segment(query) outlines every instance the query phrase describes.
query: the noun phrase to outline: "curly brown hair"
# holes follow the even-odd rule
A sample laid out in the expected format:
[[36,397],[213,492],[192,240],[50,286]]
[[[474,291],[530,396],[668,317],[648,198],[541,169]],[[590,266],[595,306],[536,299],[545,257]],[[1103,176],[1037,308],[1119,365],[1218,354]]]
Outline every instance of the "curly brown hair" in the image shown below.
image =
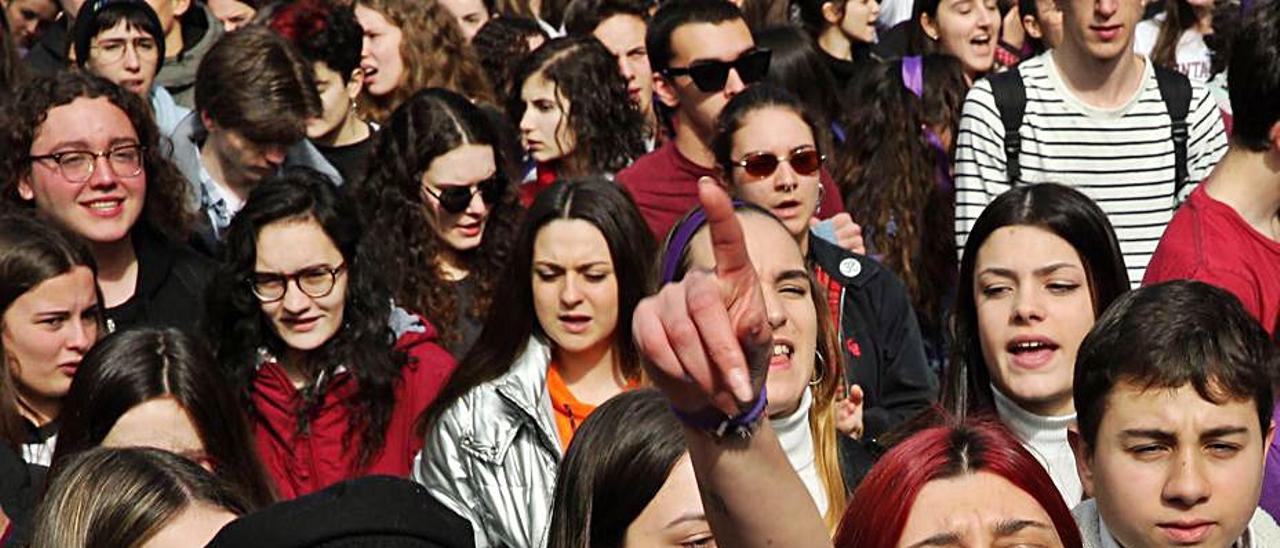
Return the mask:
[[366,92],[360,95],[360,108],[369,118],[378,122],[385,122],[394,110],[416,92],[431,87],[440,87],[451,90],[479,103],[496,104],[493,89],[476,53],[467,42],[453,17],[437,0],[358,0],[356,4],[376,11],[403,32],[400,52],[405,72],[401,82],[393,91],[381,97],[375,97]]
[[[484,318],[499,273],[506,261],[522,215],[516,193],[504,169],[502,150],[490,121],[483,111],[464,97],[446,89],[432,88],[413,94],[398,108],[379,132],[371,158],[377,158],[364,180],[352,182],[350,193],[360,206],[369,233],[379,235],[361,249],[369,261],[382,269],[397,305],[421,314],[438,327],[445,345],[454,349],[461,336],[457,328],[461,317]],[[508,183],[499,203],[491,204],[480,247],[460,254],[461,262],[477,285],[470,310],[458,310],[457,292],[444,276],[439,264],[446,245],[432,228],[433,223],[420,181],[421,175],[435,159],[466,143],[493,147],[498,176]]]
[[0,119],[5,121],[0,131],[0,149],[7,152],[0,155],[0,202],[26,208],[34,207],[33,201],[23,199],[18,192],[19,184],[31,175],[30,149],[37,133],[51,109],[69,104],[79,98],[104,98],[125,113],[144,148],[144,171],[147,183],[141,221],[156,232],[176,242],[183,242],[188,238],[194,218],[187,206],[187,181],[166,156],[167,145],[161,145],[161,136],[147,104],[139,97],[122,89],[109,81],[77,69],[72,69],[28,81],[17,88],[12,96],[0,106]]
[[927,329],[940,329],[942,313],[956,271],[954,243],[954,191],[939,183],[936,171],[939,160],[950,166],[949,153],[930,146],[924,127],[956,136],[962,103],[967,89],[962,66],[953,57],[934,53],[922,58],[923,97],[918,97],[903,84],[902,61],[879,63],[851,83],[841,103],[854,106],[846,110],[842,124],[849,133],[833,165],[832,175],[841,187],[847,209],[864,227],[882,261],[904,280],[918,316]]

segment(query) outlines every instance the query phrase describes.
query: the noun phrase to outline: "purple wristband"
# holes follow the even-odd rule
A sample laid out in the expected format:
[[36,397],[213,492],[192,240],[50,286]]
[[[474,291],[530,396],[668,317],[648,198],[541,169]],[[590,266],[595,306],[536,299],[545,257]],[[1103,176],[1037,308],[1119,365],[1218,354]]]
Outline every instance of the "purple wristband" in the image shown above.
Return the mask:
[[697,417],[684,413],[672,406],[673,413],[684,423],[695,428],[708,432],[719,438],[723,438],[730,434],[740,438],[749,438],[764,415],[767,407],[767,386],[762,385],[759,396],[752,408],[744,413],[734,417],[722,416],[717,418]]

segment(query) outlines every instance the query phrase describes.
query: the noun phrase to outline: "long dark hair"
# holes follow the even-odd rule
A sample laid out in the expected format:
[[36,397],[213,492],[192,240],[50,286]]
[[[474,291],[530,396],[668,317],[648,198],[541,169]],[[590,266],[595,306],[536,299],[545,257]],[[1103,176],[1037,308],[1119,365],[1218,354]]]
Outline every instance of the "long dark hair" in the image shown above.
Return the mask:
[[10,27],[5,10],[0,10],[0,91],[7,95],[26,77],[25,65],[18,52],[18,48],[10,36]]
[[496,176],[508,182],[501,145],[488,117],[466,98],[445,89],[435,88],[419,91],[402,104],[378,133],[368,177],[351,185],[349,191],[359,205],[369,233],[379,235],[366,244],[367,260],[384,274],[397,304],[425,316],[440,329],[443,342],[456,343],[461,337],[456,328],[463,316],[483,317],[519,223],[520,211],[517,197],[510,185],[497,204],[492,204],[479,248],[458,255],[476,284],[475,296],[469,310],[459,310],[456,289],[444,278],[437,261],[446,245],[432,229],[420,175],[439,157],[464,144],[485,145],[492,147],[497,171]]
[[[824,128],[830,127],[831,123],[837,121],[843,109],[838,100],[838,87],[813,38],[801,29],[793,25],[776,25],[753,32],[756,45],[769,49],[772,53],[767,75],[764,82],[785,89],[798,97],[819,119],[820,125]],[[828,130],[814,136],[825,140],[817,141],[827,152],[831,150]]]
[[618,295],[617,320],[613,338],[613,359],[625,377],[633,379],[640,377],[641,358],[631,333],[632,313],[640,300],[653,291],[651,261],[655,254],[656,245],[637,207],[622,186],[599,176],[573,180],[560,180],[538,195],[531,207],[512,248],[512,255],[505,269],[483,328],[476,343],[460,361],[457,369],[418,423],[423,434],[441,414],[473,388],[507,373],[532,337],[547,338],[536,318],[531,282],[534,242],[541,229],[554,220],[575,219],[589,222],[601,232],[608,245],[617,278]]
[[1196,26],[1200,16],[1192,5],[1186,0],[1165,0],[1165,19],[1161,24],[1150,57],[1155,65],[1177,70],[1177,51],[1181,36],[1186,31]]
[[622,548],[628,527],[650,503],[667,480],[679,460],[687,451],[682,429],[663,394],[652,387],[628,392],[609,399],[589,416],[575,435],[558,470],[548,544],[549,548]]
[[103,339],[84,358],[63,406],[58,441],[51,465],[51,474],[56,475],[71,457],[100,444],[121,416],[142,403],[161,397],[172,398],[189,415],[217,475],[238,491],[255,509],[274,503],[269,481],[254,449],[255,445],[245,414],[223,376],[219,374],[211,352],[201,341],[177,329],[139,328],[116,333]]
[[518,124],[527,109],[520,93],[524,83],[534,75],[540,74],[553,85],[558,96],[562,94],[569,106],[560,123],[567,123],[574,140],[574,150],[561,159],[560,175],[571,177],[620,171],[644,153],[644,118],[627,93],[627,84],[619,72],[616,60],[602,44],[592,36],[554,39],[535,50],[520,66],[511,81],[507,109],[510,120]]
[[995,411],[990,374],[983,355],[973,289],[977,256],[982,245],[996,230],[1008,226],[1035,226],[1050,231],[1069,243],[1081,257],[1090,289],[1095,317],[1099,315],[1118,297],[1129,290],[1130,284],[1126,267],[1113,229],[1105,214],[1094,202],[1077,190],[1057,184],[1045,183],[1014,188],[997,197],[977,219],[966,242],[961,260],[953,328],[952,362],[947,371],[942,396],[943,404],[947,410],[959,416],[972,411]]
[[[732,147],[735,135],[743,128],[746,116],[756,111],[767,108],[780,108],[792,111],[806,124],[813,136],[815,144],[819,151],[825,153],[827,149],[824,144],[830,141],[822,121],[806,103],[786,89],[772,84],[756,84],[734,96],[726,105],[717,119],[715,135],[711,143],[711,149],[725,180],[731,183],[731,175],[736,159],[732,157]],[[822,199],[839,199],[836,197],[825,197]]]
[[[377,274],[382,265],[368,263],[358,255],[363,231],[351,200],[339,198],[332,184],[321,173],[305,168],[292,168],[259,183],[251,193],[244,208],[236,216],[229,228],[220,266],[209,291],[209,340],[220,342],[215,355],[247,409],[251,409],[253,418],[260,419],[251,400],[263,348],[275,356],[283,356],[287,348],[264,315],[248,283],[255,270],[258,236],[263,228],[275,222],[311,219],[321,226],[346,261],[347,288],[342,327],[323,345],[309,353],[304,365],[309,378],[330,377],[342,366],[354,376],[358,390],[347,403],[351,410],[346,441],[348,448],[359,437],[356,466],[365,465],[381,451],[395,401],[394,391],[407,357],[394,349],[395,337],[387,322],[391,312],[390,297]],[[324,394],[309,387],[295,407],[299,430],[306,430]]]
[[143,147],[143,164],[147,183],[143,208],[139,222],[176,242],[187,241],[194,217],[188,211],[186,199],[188,182],[168,158],[169,144],[162,144],[160,131],[155,124],[149,106],[141,98],[109,81],[80,70],[62,70],[54,75],[30,80],[0,103],[0,138],[0,150],[9,151],[0,155],[0,201],[24,207],[34,207],[34,201],[23,200],[18,193],[19,182],[31,174],[30,148],[51,109],[69,104],[79,98],[104,98],[126,115],[137,135],[138,141]]
[[956,263],[954,232],[955,193],[945,180],[950,173],[938,173],[939,166],[951,166],[950,152],[929,140],[943,130],[957,136],[961,107],[968,88],[960,62],[948,55],[936,54],[921,58],[922,96],[918,96],[904,84],[902,60],[871,64],[862,77],[854,78],[842,101],[849,106],[842,124],[849,134],[833,164],[832,174],[842,189],[844,206],[864,228],[877,256],[904,280],[918,316],[927,332],[941,329],[944,305],[955,279]]
[[[16,300],[45,281],[67,273],[77,266],[87,267],[93,272],[96,280],[97,268],[92,255],[82,241],[56,226],[39,221],[28,210],[4,211],[5,205],[0,202],[0,331],[4,330],[4,315]],[[0,416],[0,443],[7,443],[16,451],[27,437],[26,428],[18,412],[19,406],[9,365],[0,365]],[[103,330],[103,318],[100,305],[98,315],[99,333]],[[0,356],[8,356],[0,337]]]

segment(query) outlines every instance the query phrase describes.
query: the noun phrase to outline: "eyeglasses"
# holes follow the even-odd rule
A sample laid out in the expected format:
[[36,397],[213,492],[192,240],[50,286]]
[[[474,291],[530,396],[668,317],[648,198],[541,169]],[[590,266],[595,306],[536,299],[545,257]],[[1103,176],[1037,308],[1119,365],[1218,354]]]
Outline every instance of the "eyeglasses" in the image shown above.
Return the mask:
[[118,177],[135,177],[143,171],[143,152],[146,148],[140,144],[128,144],[97,152],[82,150],[74,150],[28,157],[29,161],[42,161],[53,160],[63,178],[73,183],[83,183],[91,177],[97,163],[97,158],[106,157],[111,173]]
[[270,303],[282,300],[287,292],[288,284],[291,280],[304,295],[313,298],[321,298],[329,295],[334,289],[338,275],[347,269],[344,262],[333,268],[321,266],[303,270],[293,274],[259,273],[253,274],[249,282],[253,292],[261,303]]
[[475,194],[479,192],[483,201],[487,205],[491,205],[497,202],[502,196],[505,190],[504,179],[500,176],[496,175],[472,185],[460,186],[450,186],[442,188],[439,192],[433,192],[427,184],[423,183],[423,191],[437,200],[445,211],[455,214],[464,212],[470,204]]
[[113,64],[121,61],[124,57],[127,50],[130,45],[139,57],[158,58],[158,47],[156,41],[150,37],[139,37],[131,40],[119,39],[111,39],[102,41],[92,46],[91,50],[95,52],[99,61],[106,64]]
[[748,154],[732,164],[741,167],[751,176],[759,178],[769,177],[774,174],[781,162],[786,161],[797,174],[803,176],[811,176],[819,171],[826,156],[821,155],[816,148],[810,145],[803,145],[792,150],[788,157],[780,158],[772,152],[756,152]]
[[730,67],[735,70],[744,84],[751,84],[761,81],[767,74],[771,58],[771,51],[763,48],[755,48],[741,55],[732,62],[714,60],[697,62],[687,67],[678,68],[672,67],[661,71],[671,77],[689,75],[698,89],[705,93],[717,92],[723,90],[727,82]]

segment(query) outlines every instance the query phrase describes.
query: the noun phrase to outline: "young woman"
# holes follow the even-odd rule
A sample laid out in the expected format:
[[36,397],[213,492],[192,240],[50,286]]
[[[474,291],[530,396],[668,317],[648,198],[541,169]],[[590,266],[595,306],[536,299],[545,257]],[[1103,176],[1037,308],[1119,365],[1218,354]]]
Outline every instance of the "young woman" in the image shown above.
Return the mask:
[[536,165],[534,181],[521,186],[521,201],[528,206],[536,195],[557,179],[618,172],[644,153],[644,119],[628,94],[628,84],[618,71],[618,62],[600,42],[591,37],[554,39],[536,50],[524,62],[514,77],[508,102],[508,115],[512,121],[517,121],[523,148]]
[[360,66],[364,74],[364,89],[360,100],[361,110],[376,122],[384,122],[398,106],[417,91],[430,87],[443,87],[459,93],[476,102],[495,104],[494,93],[475,55],[448,11],[435,0],[358,0],[354,5],[355,14],[364,32]]
[[923,335],[930,368],[940,376],[948,358],[945,324],[955,286],[954,191],[951,181],[953,136],[957,134],[962,104],[968,88],[960,62],[948,55],[931,55],[875,64],[845,92],[843,103],[849,105],[841,124],[850,131],[832,167],[833,178],[840,182],[846,208],[862,225],[867,251],[904,280]]
[[1083,493],[1073,453],[1067,441],[1067,429],[1075,420],[1072,387],[1076,351],[1097,317],[1130,286],[1122,255],[1108,219],[1092,200],[1065,186],[1046,184],[1015,188],[994,200],[978,219],[961,259],[957,302],[953,324],[953,358],[942,394],[945,405],[954,412],[993,412],[1034,453],[1048,471],[1069,506],[1080,502]]
[[390,297],[377,276],[377,265],[358,255],[364,231],[349,200],[340,200],[326,177],[310,169],[296,169],[260,182],[230,227],[223,259],[210,295],[210,341],[218,341],[217,359],[253,420],[258,452],[282,499],[294,498],[348,478],[376,474],[407,476],[422,439],[412,431],[415,418],[431,403],[455,362],[435,341],[434,329],[419,318],[392,307]]
[[919,328],[903,283],[889,270],[873,259],[845,250],[811,234],[811,221],[821,199],[839,199],[833,196],[820,196],[819,171],[822,160],[820,141],[821,127],[795,97],[772,86],[756,85],[734,97],[722,111],[712,148],[731,192],[743,200],[761,206],[780,219],[805,257],[805,266],[816,278],[824,310],[833,318],[849,384],[858,386],[863,398],[865,430],[857,441],[846,438],[842,443],[846,477],[853,486],[879,454],[878,437],[933,403],[938,381],[926,362]]
[[558,461],[585,418],[601,403],[637,385],[640,378],[639,355],[629,335],[632,309],[651,287],[649,262],[654,246],[639,211],[621,187],[602,178],[558,182],[536,199],[522,227],[480,337],[423,420],[427,441],[413,478],[426,486],[433,496],[472,522],[477,545],[537,546],[543,544],[550,515]]
[[999,36],[1001,16],[996,0],[922,0],[914,5],[912,20],[909,24],[907,55],[924,55],[932,53],[943,53],[951,55],[960,60],[967,78],[972,82],[992,71]]
[[1163,12],[1152,19],[1139,22],[1134,31],[1134,51],[1149,58],[1155,65],[1177,70],[1193,80],[1206,83],[1212,76],[1213,62],[1211,52],[1205,41],[1205,37],[1214,34],[1214,22],[1215,0],[1166,0]]
[[180,106],[163,86],[155,85],[155,78],[163,65],[165,57],[165,36],[160,21],[150,5],[141,0],[111,0],[85,3],[71,30],[78,65],[92,73],[107,79],[149,102],[156,123],[162,135],[169,135],[190,112],[188,108]]
[[316,85],[324,113],[308,122],[307,137],[330,163],[336,167],[346,182],[353,182],[365,177],[368,159],[374,143],[374,126],[362,118],[357,108],[357,100],[364,88],[364,73],[360,66],[360,50],[364,33],[351,7],[317,0],[304,0],[283,6],[273,13],[268,25],[290,41],[313,67]]
[[167,546],[202,545],[213,537],[222,526],[248,511],[249,507],[240,494],[224,485],[213,475],[190,460],[163,450],[148,448],[95,448],[73,457],[58,475],[54,477],[35,518],[35,532],[32,545],[42,547],[89,548],[101,546]]
[[100,294],[95,283],[96,266],[91,255],[79,240],[24,213],[8,213],[0,217],[0,355],[4,356],[7,379],[12,381],[12,399],[6,403],[21,417],[20,434],[13,431],[13,421],[9,420],[11,437],[20,436],[23,459],[30,464],[47,467],[51,461],[62,406],[76,369],[103,329]]
[[654,389],[639,389],[613,397],[598,408],[583,424],[563,459],[558,472],[548,548],[585,548],[607,546],[621,548],[634,548],[654,546],[710,546],[714,544],[684,440],[682,428],[662,393]]
[[95,447],[155,447],[187,457],[214,473],[255,509],[274,503],[270,483],[253,448],[251,431],[243,411],[208,350],[196,338],[176,329],[136,328],[105,337],[85,356],[63,406],[58,442],[50,472],[54,476],[76,455]]
[[440,0],[440,2],[454,19],[462,33],[465,40],[470,43],[482,27],[493,18],[492,1],[480,0]]
[[253,22],[261,6],[259,0],[207,0],[206,5],[213,16],[221,22],[226,32],[231,32]]
[[834,92],[843,89],[864,64],[872,61],[871,47],[877,40],[876,22],[880,12],[880,3],[876,0],[803,0],[796,3],[805,29],[816,42],[824,60],[839,87]]
[[379,234],[366,245],[370,259],[386,276],[397,304],[419,312],[439,327],[443,344],[456,358],[464,355],[477,337],[519,223],[520,208],[506,173],[510,173],[493,127],[482,111],[461,95],[442,89],[430,89],[410,97],[381,130],[373,156],[381,160],[372,166],[366,179],[354,182],[350,191],[368,224],[369,234]]
[[[930,545],[926,540],[953,533],[966,540],[965,546],[1029,546],[1075,548],[1081,546],[1080,533],[1067,505],[1062,501],[1051,479],[1027,450],[998,423],[972,420],[923,429],[895,446],[877,464],[857,490],[835,538],[835,546],[843,548],[888,548]],[[1010,521],[1029,524],[1013,531],[992,526]],[[965,523],[957,530],[954,523]]]
[[141,98],[110,82],[79,71],[63,71],[52,77],[30,81],[8,100],[0,113],[8,128],[0,137],[0,151],[26,151],[21,154],[0,154],[0,202],[31,209],[87,241],[98,268],[97,273],[109,330],[142,324],[194,328],[200,320],[204,289],[208,284],[211,261],[186,246],[190,216],[185,205],[187,182],[165,156],[167,149]]
[[[826,306],[828,300],[807,272],[804,258],[785,224],[760,206],[748,202],[739,204],[737,215],[745,235],[749,254],[758,259],[755,264],[773,333],[767,403],[764,409],[794,470],[800,475],[819,512],[833,530],[847,503],[847,492],[857,479],[843,475],[837,440],[848,437],[837,433],[835,404],[846,399],[845,364]],[[696,210],[676,225],[662,252],[663,283],[681,282],[691,269],[709,270],[717,268],[704,210]],[[858,394],[849,400],[859,418],[841,431],[854,437],[863,437],[865,414]]]

